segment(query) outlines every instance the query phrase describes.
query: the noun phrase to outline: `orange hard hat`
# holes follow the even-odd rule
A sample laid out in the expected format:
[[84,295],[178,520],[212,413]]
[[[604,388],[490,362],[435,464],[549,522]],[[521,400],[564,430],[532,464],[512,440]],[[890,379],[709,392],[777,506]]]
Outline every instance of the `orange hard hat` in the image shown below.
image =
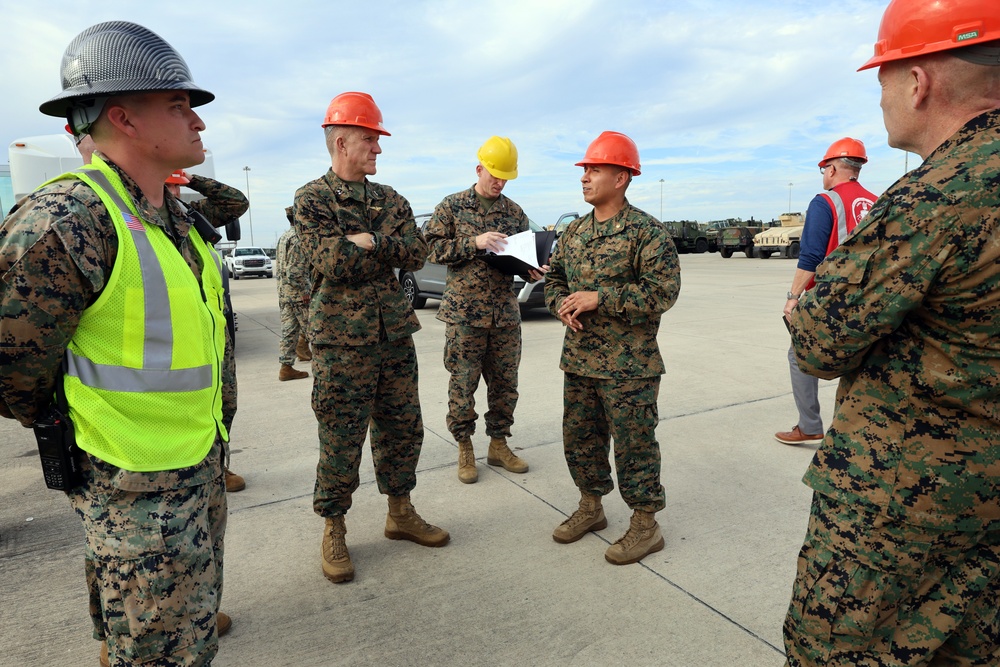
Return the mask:
[[185,171],[181,170],[176,170],[164,181],[168,184],[186,185],[191,182]]
[[354,125],[373,130],[382,135],[391,136],[383,127],[383,118],[381,112],[371,96],[365,93],[357,92],[345,92],[333,98],[328,106],[322,127],[334,125]]
[[878,38],[874,46],[874,55],[858,71],[875,67],[887,62],[948,50],[956,49],[979,43],[1000,40],[1000,3],[995,0],[891,0],[884,13],[879,28]]
[[627,169],[636,177],[640,174],[640,163],[638,150],[635,143],[628,137],[620,132],[604,131],[587,148],[584,158],[575,165],[580,166],[595,164],[609,164],[623,167]]
[[821,160],[818,164],[821,167],[833,159],[842,158],[850,158],[865,163],[868,161],[866,150],[862,141],[848,137],[844,137],[832,143]]

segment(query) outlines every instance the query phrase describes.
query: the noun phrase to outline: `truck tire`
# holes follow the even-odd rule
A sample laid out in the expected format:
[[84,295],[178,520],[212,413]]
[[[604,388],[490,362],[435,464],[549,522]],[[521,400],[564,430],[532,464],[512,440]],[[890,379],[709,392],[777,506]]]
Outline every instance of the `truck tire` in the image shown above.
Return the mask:
[[731,258],[733,254],[733,250],[728,247],[722,247],[719,252],[723,258]]
[[794,259],[798,259],[800,251],[800,246],[799,242],[792,242],[789,247],[787,253],[787,257]]
[[771,257],[772,253],[772,251],[759,250],[759,257],[762,259],[767,259]]
[[744,251],[745,257],[753,259],[755,247],[752,243],[745,247]]
[[699,254],[707,252],[709,248],[708,239],[698,238],[695,243],[694,252]]
[[400,280],[402,289],[406,298],[414,309],[419,309],[423,308],[426,302],[426,298],[418,296],[418,290],[415,278],[413,274],[408,272],[403,274]]

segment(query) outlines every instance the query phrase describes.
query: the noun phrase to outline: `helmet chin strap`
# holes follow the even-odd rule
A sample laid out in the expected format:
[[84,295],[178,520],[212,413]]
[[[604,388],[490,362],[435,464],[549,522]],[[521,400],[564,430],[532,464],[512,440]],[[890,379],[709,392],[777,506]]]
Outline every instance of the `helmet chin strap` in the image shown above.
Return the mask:
[[73,105],[68,110],[67,120],[75,135],[77,136],[89,133],[91,127],[100,115],[108,98],[106,97],[92,98],[75,101]]

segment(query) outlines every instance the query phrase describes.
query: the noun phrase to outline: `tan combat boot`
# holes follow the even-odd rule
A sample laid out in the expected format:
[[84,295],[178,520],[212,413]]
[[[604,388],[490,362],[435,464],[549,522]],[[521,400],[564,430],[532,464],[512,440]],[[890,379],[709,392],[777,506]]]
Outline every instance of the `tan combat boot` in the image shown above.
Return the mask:
[[605,557],[608,562],[617,565],[625,565],[635,563],[652,553],[662,550],[664,546],[664,540],[659,526],[655,519],[655,513],[635,510],[631,519],[629,528],[623,536],[606,550]]
[[296,348],[296,354],[299,361],[311,361],[312,357],[309,344],[304,335],[300,335]]
[[578,509],[555,529],[552,536],[555,541],[564,544],[572,543],[582,538],[586,533],[603,529],[608,525],[602,506],[601,497],[581,492],[581,498]]
[[474,450],[471,439],[466,438],[458,441],[459,448],[458,463],[458,478],[463,483],[470,484],[475,483],[478,479],[478,474]]
[[411,541],[423,546],[434,547],[444,546],[451,539],[448,532],[438,527],[429,524],[418,515],[410,501],[409,496],[401,496],[397,497],[389,496],[388,501],[389,507],[384,534],[387,538],[396,540],[403,539]]
[[304,371],[297,371],[290,365],[282,364],[278,376],[279,381],[285,381],[305,378],[308,377],[308,373]]
[[235,493],[244,490],[246,487],[245,479],[241,476],[225,468],[224,471],[226,492]]
[[508,471],[515,473],[523,473],[527,472],[529,468],[528,464],[512,452],[509,448],[505,438],[491,438],[487,458],[487,464],[495,466],[501,466]]
[[346,528],[344,515],[327,518],[322,544],[323,571],[325,578],[334,583],[347,582],[353,580],[355,571],[345,542]]

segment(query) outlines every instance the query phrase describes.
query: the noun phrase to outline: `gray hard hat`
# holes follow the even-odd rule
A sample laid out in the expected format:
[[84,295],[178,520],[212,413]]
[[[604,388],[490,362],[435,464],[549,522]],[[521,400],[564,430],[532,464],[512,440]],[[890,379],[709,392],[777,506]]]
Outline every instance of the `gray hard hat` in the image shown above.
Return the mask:
[[[95,121],[106,99],[113,95],[171,90],[189,91],[191,107],[205,104],[215,99],[213,94],[194,85],[187,64],[177,51],[158,35],[140,25],[122,21],[112,21],[98,24],[84,30],[69,44],[63,55],[61,67],[62,92],[39,106],[43,114],[70,119],[75,131],[84,132],[89,124]],[[75,108],[79,112],[75,118],[69,115]]]

